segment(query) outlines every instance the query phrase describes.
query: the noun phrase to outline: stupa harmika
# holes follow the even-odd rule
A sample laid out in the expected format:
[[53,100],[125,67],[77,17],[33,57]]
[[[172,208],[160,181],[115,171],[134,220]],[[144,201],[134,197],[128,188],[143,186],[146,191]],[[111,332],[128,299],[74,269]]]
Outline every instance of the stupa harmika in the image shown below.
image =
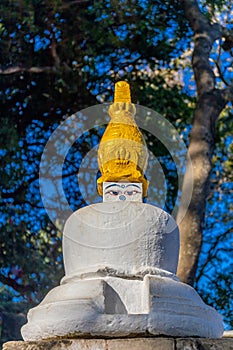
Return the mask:
[[109,109],[111,120],[105,131],[98,150],[99,167],[102,174],[97,184],[99,194],[103,196],[103,202],[90,205],[74,212],[66,222],[63,237],[63,247],[65,275],[61,281],[61,285],[51,290],[40,304],[29,311],[27,324],[22,327],[23,340],[36,340],[60,337],[70,337],[95,336],[111,337],[157,335],[165,335],[177,337],[195,336],[216,338],[222,336],[223,328],[221,316],[212,308],[206,305],[193,288],[180,282],[176,275],[179,251],[179,231],[173,218],[160,208],[141,202],[147,193],[148,183],[144,176],[147,164],[148,152],[144,139],[134,120],[136,108],[131,102],[129,86],[126,82],[118,82],[116,85],[114,102]]

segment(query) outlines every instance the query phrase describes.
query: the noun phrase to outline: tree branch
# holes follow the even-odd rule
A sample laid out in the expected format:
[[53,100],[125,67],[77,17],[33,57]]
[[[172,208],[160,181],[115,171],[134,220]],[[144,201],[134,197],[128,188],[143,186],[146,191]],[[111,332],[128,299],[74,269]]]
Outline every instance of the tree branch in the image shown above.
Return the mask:
[[200,95],[207,92],[212,91],[215,87],[216,82],[216,78],[212,68],[210,64],[209,58],[212,47],[215,40],[222,37],[221,29],[220,25],[216,24],[211,24],[206,17],[201,11],[196,0],[182,0],[182,3],[185,15],[190,24],[190,25],[194,32],[194,48],[192,60],[193,67],[197,88],[197,94]]
[[225,85],[228,86],[229,86],[229,84],[226,80],[224,76],[224,73],[223,73],[219,64],[218,61],[214,61],[215,64],[220,78]]
[[225,240],[227,235],[232,233],[232,229],[229,229],[223,233],[220,237],[218,236],[215,240],[215,241],[212,245],[208,252],[207,256],[199,271],[198,275],[196,277],[196,281],[195,279],[196,284],[199,282],[200,278],[204,275],[204,271],[208,264],[214,259],[216,255],[215,251],[219,243],[220,243]]
[[37,66],[32,67],[28,68],[19,66],[13,66],[15,67],[11,67],[4,69],[0,69],[0,75],[11,75],[13,74],[26,72],[33,73],[37,74],[45,72],[46,73],[55,73],[57,72],[57,68],[54,66],[37,67]]
[[231,31],[226,28],[222,26],[221,25],[221,30],[223,38],[225,38],[225,40],[222,46],[222,48],[226,51],[230,51],[233,47],[233,31]]
[[221,92],[222,94],[223,99],[227,102],[226,103],[230,101],[233,101],[233,83],[230,85]]
[[221,36],[221,29],[220,25],[216,23],[212,24],[208,21],[207,17],[202,13],[196,0],[181,0],[181,1],[185,16],[196,36],[197,35],[202,35],[204,38],[206,33],[208,38],[210,38],[212,42]]
[[84,4],[90,2],[90,0],[73,0],[75,1],[71,1],[66,3],[62,5],[62,8],[67,8],[73,5],[80,4]]
[[20,284],[10,277],[7,277],[2,274],[0,274],[0,281],[1,283],[9,286],[10,287],[11,287],[16,291],[20,293],[30,292],[34,292],[35,290],[35,286],[31,285],[24,285]]

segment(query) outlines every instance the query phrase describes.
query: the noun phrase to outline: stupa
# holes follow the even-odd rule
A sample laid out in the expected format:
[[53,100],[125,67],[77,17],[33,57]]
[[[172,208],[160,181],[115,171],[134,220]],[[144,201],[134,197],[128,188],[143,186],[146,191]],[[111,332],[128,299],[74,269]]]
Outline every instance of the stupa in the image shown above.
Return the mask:
[[206,305],[192,287],[180,282],[176,274],[179,252],[179,231],[175,220],[166,212],[160,208],[143,202],[143,198],[146,197],[149,184],[145,177],[148,155],[146,144],[141,133],[134,120],[136,108],[131,102],[129,83],[119,81],[115,87],[114,103],[109,108],[110,121],[101,141],[98,152],[98,159],[101,176],[97,182],[98,193],[103,196],[103,202],[89,205],[74,212],[66,222],[63,235],[63,249],[65,273],[60,285],[49,292],[39,305],[29,311],[27,324],[22,327],[23,340],[35,340],[68,337],[130,337],[164,335],[178,337],[186,337],[191,336],[217,338],[222,336],[223,328],[221,316],[212,308]]

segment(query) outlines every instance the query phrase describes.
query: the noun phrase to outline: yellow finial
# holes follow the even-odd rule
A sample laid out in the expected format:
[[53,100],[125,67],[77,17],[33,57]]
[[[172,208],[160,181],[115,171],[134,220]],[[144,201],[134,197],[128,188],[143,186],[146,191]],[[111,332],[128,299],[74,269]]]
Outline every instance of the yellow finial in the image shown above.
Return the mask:
[[148,182],[143,175],[147,166],[148,152],[147,147],[143,137],[135,122],[134,117],[136,110],[135,105],[131,103],[130,91],[130,87],[128,83],[122,81],[115,84],[114,102],[109,109],[109,114],[111,119],[105,131],[100,143],[98,151],[98,163],[102,175],[97,181],[98,194],[103,195],[103,182],[134,182],[142,183],[143,189],[143,195],[145,198],[147,194]]
[[115,84],[114,102],[114,103],[121,102],[131,103],[130,86],[127,82],[121,81]]

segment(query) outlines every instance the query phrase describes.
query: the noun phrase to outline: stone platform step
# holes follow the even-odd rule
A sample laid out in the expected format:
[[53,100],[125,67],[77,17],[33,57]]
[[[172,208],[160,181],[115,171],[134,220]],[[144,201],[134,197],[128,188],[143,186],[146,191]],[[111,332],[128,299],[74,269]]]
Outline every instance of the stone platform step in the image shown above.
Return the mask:
[[3,345],[3,350],[233,350],[233,338],[212,339],[200,338],[169,338],[155,337],[153,338],[138,338],[104,339],[66,339],[54,340],[32,341],[14,341],[8,342]]

